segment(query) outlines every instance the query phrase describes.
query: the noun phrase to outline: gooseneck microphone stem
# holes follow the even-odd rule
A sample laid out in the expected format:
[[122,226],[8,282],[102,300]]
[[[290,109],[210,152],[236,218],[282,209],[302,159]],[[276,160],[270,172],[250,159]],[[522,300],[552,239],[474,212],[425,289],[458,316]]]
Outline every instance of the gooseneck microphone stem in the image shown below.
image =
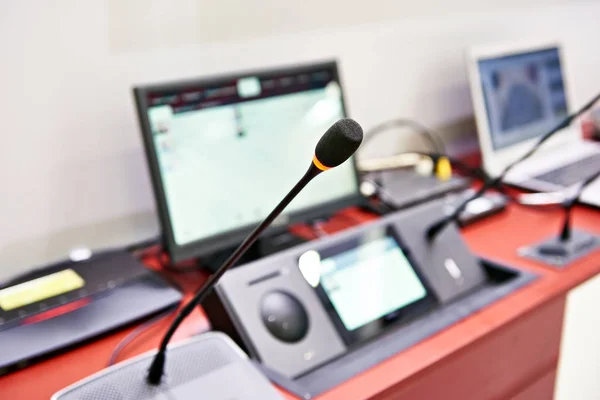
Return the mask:
[[155,385],[159,385],[164,371],[165,359],[167,347],[174,333],[182,322],[193,310],[198,305],[203,301],[226,271],[233,266],[258,238],[261,234],[282,212],[300,192],[311,180],[323,171],[311,163],[311,165],[305,174],[291,190],[271,212],[249,235],[228,258],[209,278],[198,292],[194,296],[179,312],[163,338],[160,344],[158,351],[150,367],[147,378],[148,383]]
[[222,265],[215,271],[187,304],[178,313],[161,341],[158,351],[153,360],[148,371],[147,380],[149,384],[156,385],[160,384],[164,370],[168,345],[173,335],[184,319],[203,301],[226,271],[233,266],[258,238],[292,201],[311,180],[323,171],[336,167],[350,158],[357,150],[363,139],[363,130],[356,121],[349,119],[341,119],[332,125],[319,140],[316,146],[313,161],[305,174],[273,210],[248,236]]
[[577,202],[581,196],[585,188],[595,181],[600,175],[600,171],[597,171],[596,173],[590,176],[583,181],[579,186],[575,195],[565,202],[563,206],[565,210],[565,217],[564,221],[559,238],[561,242],[566,242],[570,240],[571,236],[571,220],[572,210],[574,206]]
[[571,238],[571,217],[573,205],[571,204],[570,204],[565,206],[565,217],[564,221],[559,237],[560,242],[568,242]]
[[550,131],[542,136],[532,148],[522,156],[507,166],[498,177],[489,180],[482,185],[480,189],[471,196],[465,200],[450,214],[434,223],[427,229],[426,234],[427,239],[431,241],[450,223],[457,220],[460,215],[471,201],[481,197],[488,189],[500,186],[504,178],[515,166],[528,158],[536,152],[540,146],[558,132],[568,127],[575,119],[588,110],[600,99],[600,94],[597,95],[577,111],[564,119]]

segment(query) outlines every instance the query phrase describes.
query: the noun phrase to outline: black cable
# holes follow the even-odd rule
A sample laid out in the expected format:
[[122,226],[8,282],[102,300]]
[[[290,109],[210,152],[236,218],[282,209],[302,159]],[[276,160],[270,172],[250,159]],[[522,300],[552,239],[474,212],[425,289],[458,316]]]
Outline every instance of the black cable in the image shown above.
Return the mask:
[[501,184],[503,179],[516,165],[525,160],[535,153],[539,147],[556,133],[564,129],[570,125],[572,121],[592,107],[600,98],[599,94],[577,111],[571,114],[565,118],[551,130],[542,136],[531,149],[515,161],[510,163],[502,172],[499,176],[488,181],[483,184],[480,189],[471,196],[463,201],[454,211],[454,212],[432,224],[428,229],[426,235],[428,240],[433,240],[438,233],[450,223],[457,220],[466,207],[468,203],[480,197],[489,189],[493,187],[497,187]]
[[410,127],[415,131],[425,137],[431,146],[430,150],[432,150],[439,154],[445,154],[446,152],[445,145],[439,134],[428,128],[416,121],[399,117],[398,119],[393,119],[379,124],[365,132],[365,136],[361,147],[364,148],[366,144],[379,134],[392,128]]
[[107,367],[112,366],[116,361],[121,351],[134,340],[139,336],[150,328],[155,324],[166,317],[174,313],[175,309],[170,309],[159,314],[150,319],[139,326],[131,332],[124,338],[119,342],[111,354],[107,363]]
[[[524,203],[519,197],[509,193],[507,186],[501,182],[494,187],[489,187],[495,189],[509,201],[516,205],[526,208],[542,211],[553,211],[557,209],[562,209],[563,207],[562,203],[539,204],[532,204]],[[460,160],[446,156],[454,167],[462,173],[472,178],[478,179],[485,183],[487,181],[492,181],[492,179],[482,168],[470,166]]]
[[[125,347],[137,337],[143,333],[157,322],[162,319],[174,313],[182,304],[182,300],[176,307],[171,307],[163,312],[155,316],[138,327],[119,342],[109,357],[108,366],[114,364],[119,354],[122,350]],[[181,292],[183,292],[183,289],[180,284],[168,276],[161,275],[162,279],[167,280],[170,284]]]
[[[489,187],[495,189],[507,200],[516,205],[526,208],[544,211],[552,211],[563,207],[561,203],[543,204],[528,204],[523,202],[519,197],[508,192],[506,185],[501,183],[493,187]],[[481,180],[482,182],[491,181],[492,179],[483,169],[469,166],[459,160],[455,159],[449,158],[450,162],[457,167],[460,172],[470,177]]]

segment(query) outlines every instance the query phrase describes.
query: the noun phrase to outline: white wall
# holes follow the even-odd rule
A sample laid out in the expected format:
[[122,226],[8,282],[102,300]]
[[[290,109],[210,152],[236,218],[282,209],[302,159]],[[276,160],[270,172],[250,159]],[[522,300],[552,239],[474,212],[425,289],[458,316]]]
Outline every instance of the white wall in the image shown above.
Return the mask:
[[551,37],[565,41],[575,98],[579,104],[600,89],[600,54],[597,50],[599,3],[579,1],[505,0],[410,1],[374,0],[363,2],[340,0],[306,0],[301,2],[230,0],[103,0],[91,1],[63,0],[1,0],[0,5],[0,116],[3,144],[0,148],[0,181],[5,192],[0,201],[0,278],[61,256],[73,245],[86,244],[95,247],[123,244],[151,237],[157,233],[152,196],[130,93],[133,84],[331,58],[339,58],[351,115],[367,127],[393,116],[411,117],[434,126],[472,114],[463,59],[463,49],[470,44],[530,37]]

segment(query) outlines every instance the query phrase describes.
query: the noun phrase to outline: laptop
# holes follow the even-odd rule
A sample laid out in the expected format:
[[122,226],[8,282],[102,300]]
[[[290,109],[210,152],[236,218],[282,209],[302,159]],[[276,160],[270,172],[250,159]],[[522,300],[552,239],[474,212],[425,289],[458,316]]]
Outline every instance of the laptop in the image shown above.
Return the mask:
[[[468,60],[469,78],[484,168],[492,176],[498,176],[507,165],[523,155],[534,146],[540,136],[548,132],[574,110],[568,87],[568,78],[560,45],[554,42],[539,42],[505,45],[493,45],[469,49]],[[584,140],[578,123],[557,133],[540,148],[534,155],[511,170],[505,179],[506,183],[528,190],[544,192],[564,191],[566,197],[583,180],[600,170],[600,145]],[[581,203],[600,207],[600,180],[588,186],[581,197]]]

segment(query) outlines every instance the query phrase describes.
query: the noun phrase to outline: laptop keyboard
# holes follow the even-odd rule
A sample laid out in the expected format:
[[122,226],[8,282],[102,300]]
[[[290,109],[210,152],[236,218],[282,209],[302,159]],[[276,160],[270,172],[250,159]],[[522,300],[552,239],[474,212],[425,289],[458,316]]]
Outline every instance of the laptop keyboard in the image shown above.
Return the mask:
[[550,171],[536,177],[536,179],[552,183],[561,186],[567,187],[577,183],[589,177],[600,170],[600,154],[596,154],[582,159],[570,164],[568,164],[558,169]]

